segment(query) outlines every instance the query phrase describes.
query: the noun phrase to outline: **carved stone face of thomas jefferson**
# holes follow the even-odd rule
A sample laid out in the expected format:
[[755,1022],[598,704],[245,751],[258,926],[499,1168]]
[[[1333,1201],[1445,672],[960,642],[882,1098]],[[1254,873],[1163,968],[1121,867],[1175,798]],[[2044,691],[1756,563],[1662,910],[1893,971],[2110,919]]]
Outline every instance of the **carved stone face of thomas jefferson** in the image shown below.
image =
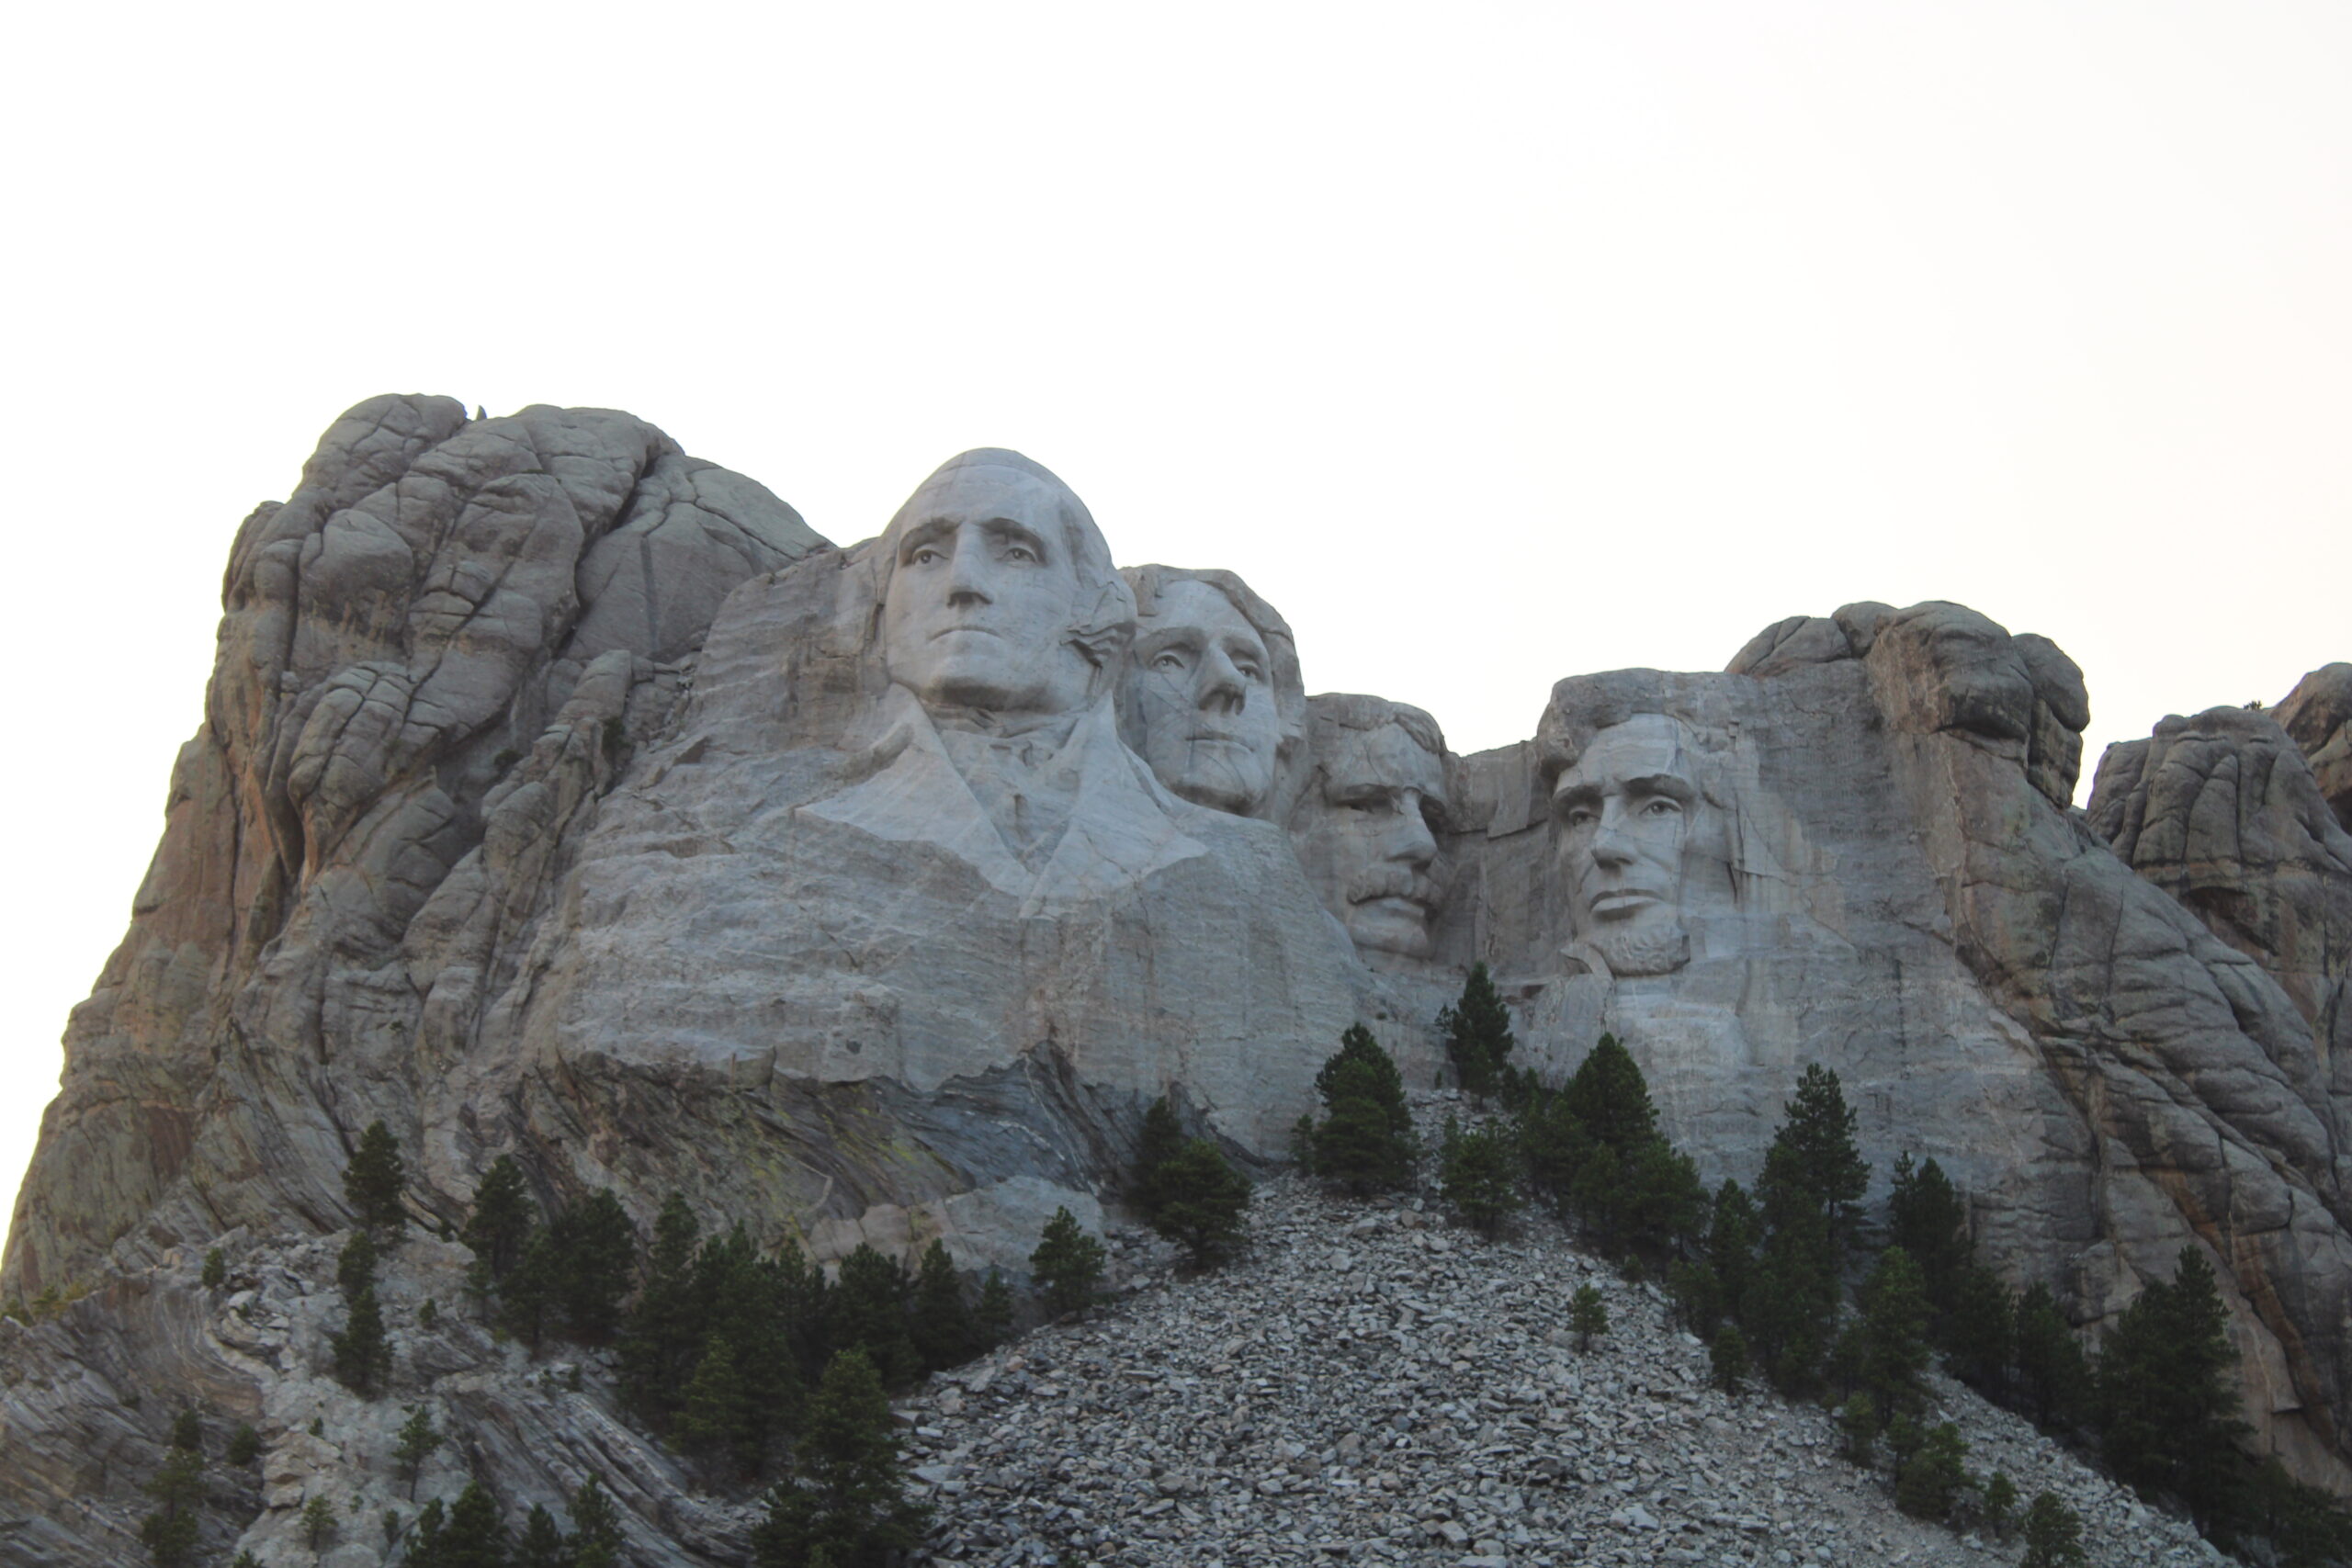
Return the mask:
[[1679,725],[1666,715],[1642,715],[1600,731],[1555,781],[1552,797],[1574,936],[1596,949],[1615,975],[1639,976],[1668,973],[1689,961],[1690,941],[1683,920],[1685,859],[1702,805],[1701,789]]
[[930,707],[953,706],[1014,714],[1060,714],[1080,709],[1093,693],[1099,667],[1071,633],[1091,611],[1095,595],[1083,580],[1068,514],[1077,502],[1057,482],[1008,465],[960,459],[934,474],[901,510],[884,540],[891,563],[881,620],[888,673]]
[[1218,810],[1248,816],[1258,811],[1272,793],[1283,728],[1274,689],[1274,660],[1266,641],[1222,591],[1198,579],[1169,581],[1159,587],[1151,609],[1141,617],[1130,661],[1127,693],[1142,754],[1162,784],[1181,796]]

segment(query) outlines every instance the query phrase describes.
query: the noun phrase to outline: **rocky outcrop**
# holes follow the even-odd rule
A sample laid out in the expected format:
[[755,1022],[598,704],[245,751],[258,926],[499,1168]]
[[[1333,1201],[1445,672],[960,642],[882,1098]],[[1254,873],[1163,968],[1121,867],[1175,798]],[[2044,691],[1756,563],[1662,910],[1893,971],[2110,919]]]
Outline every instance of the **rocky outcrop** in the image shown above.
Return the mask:
[[[1523,1062],[1561,1075],[1610,1030],[1640,1057],[1670,1129],[1713,1179],[1750,1177],[1802,1066],[1837,1068],[1882,1182],[1899,1154],[1933,1155],[1970,1193],[1979,1248],[2016,1284],[2046,1281],[2094,1332],[2193,1243],[2225,1281],[2255,1424],[2301,1473],[2342,1482],[2352,1374],[2352,1203],[2342,1166],[2346,838],[2325,804],[2343,709],[2324,670],[2275,716],[2210,714],[2109,754],[2087,817],[2070,810],[2089,707],[2081,673],[2058,648],[1952,604],[1858,605],[1776,623],[1716,675],[1625,671],[1561,680],[1526,742],[1456,759],[1430,715],[1369,695],[1303,697],[1286,624],[1228,571],[1119,570],[1084,503],[1033,459],[989,448],[944,464],[875,540],[836,550],[755,483],[696,461],[627,414],[548,409],[472,421],[446,399],[381,398],[338,421],[287,503],[259,509],[237,536],[206,722],[175,767],[164,835],[124,942],[68,1027],[66,1078],[18,1205],[0,1292],[84,1298],[0,1338],[0,1538],[58,1564],[111,1561],[165,1417],[122,1411],[130,1384],[254,1416],[291,1454],[297,1404],[331,1399],[315,1291],[345,1214],[339,1178],[358,1130],[382,1118],[409,1154],[412,1205],[428,1231],[458,1218],[489,1162],[511,1153],[548,1206],[609,1188],[641,1224],[675,1190],[705,1218],[834,1258],[862,1241],[1019,1270],[1054,1206],[1104,1224],[1145,1105],[1160,1094],[1247,1162],[1273,1163],[1342,1029],[1368,1021],[1419,1085],[1441,1071],[1433,1022],[1471,962],[1487,962],[1517,1011]],[[397,1381],[481,1429],[475,1461],[532,1497],[595,1472],[628,1502],[659,1561],[725,1561],[741,1534],[603,1406],[547,1397],[489,1344],[403,1325]],[[190,1283],[201,1251],[228,1236],[252,1277],[239,1314]],[[458,1253],[422,1239],[402,1249],[395,1291],[452,1291]],[[301,1499],[265,1472],[256,1500],[279,1512]]]
[[359,1128],[383,1115],[427,1151],[450,1138],[419,1135],[415,1089],[435,1068],[416,1052],[421,999],[457,993],[466,976],[418,969],[408,943],[429,946],[448,969],[493,965],[500,941],[536,913],[562,830],[607,787],[636,738],[663,718],[717,604],[738,583],[822,547],[793,512],[754,482],[688,457],[653,427],[620,412],[531,408],[506,419],[472,419],[451,399],[386,396],[357,406],[331,427],[288,502],[259,507],[238,532],[223,589],[223,617],[204,725],[175,763],[162,843],[134,902],[132,928],[67,1028],[64,1088],[44,1120],[43,1156],[18,1197],[1,1289],[30,1297],[245,1224],[340,1223],[339,1171]]
[[2305,755],[2322,792],[2329,801],[2340,824],[2352,830],[2352,663],[2336,661],[2307,674],[2274,710],[2274,717]]

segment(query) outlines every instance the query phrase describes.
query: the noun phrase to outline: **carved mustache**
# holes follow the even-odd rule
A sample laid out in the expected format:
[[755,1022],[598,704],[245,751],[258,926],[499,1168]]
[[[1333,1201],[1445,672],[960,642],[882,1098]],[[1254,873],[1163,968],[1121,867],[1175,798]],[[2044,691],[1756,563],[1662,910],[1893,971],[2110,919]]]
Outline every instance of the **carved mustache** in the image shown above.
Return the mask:
[[1428,908],[1433,908],[1439,900],[1440,886],[1435,878],[1427,874],[1417,874],[1402,866],[1383,866],[1370,870],[1351,884],[1347,900],[1353,905],[1385,897],[1405,898]]

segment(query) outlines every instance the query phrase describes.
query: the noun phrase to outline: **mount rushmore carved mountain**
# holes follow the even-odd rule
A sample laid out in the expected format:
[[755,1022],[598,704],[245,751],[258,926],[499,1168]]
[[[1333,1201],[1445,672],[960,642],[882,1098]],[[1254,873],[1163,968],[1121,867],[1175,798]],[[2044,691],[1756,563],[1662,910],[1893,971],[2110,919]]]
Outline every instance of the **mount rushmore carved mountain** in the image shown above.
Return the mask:
[[[205,1339],[194,1262],[224,1235],[324,1235],[349,1223],[340,1178],[363,1127],[382,1119],[408,1152],[418,1218],[457,1224],[492,1160],[511,1155],[549,1205],[608,1188],[642,1227],[669,1193],[822,1258],[944,1242],[959,1266],[1017,1270],[1057,1204],[1099,1226],[1149,1101],[1165,1092],[1238,1156],[1273,1163],[1342,1030],[1363,1021],[1421,1085],[1442,1071],[1435,1015],[1484,960],[1512,1006],[1525,1062],[1557,1076],[1613,1031],[1646,1071],[1668,1128],[1711,1179],[1750,1179],[1800,1070],[1819,1061],[1846,1084],[1880,1196],[1897,1156],[1935,1156],[1968,1196],[1979,1249],[2014,1286],[2043,1281],[2094,1334],[2194,1243],[2223,1281],[2256,1438],[2305,1476],[2342,1487],[2352,1446],[2352,665],[2314,671],[2280,707],[2177,718],[2102,761],[2087,811],[2072,809],[2089,699],[2062,650],[1952,604],[1859,604],[1771,625],[1716,674],[1629,670],[1561,679],[1521,744],[1458,758],[1430,714],[1371,695],[1306,694],[1291,628],[1233,570],[1115,565],[1114,540],[1052,472],[1015,452],[968,451],[927,478],[875,540],[837,548],[759,483],[701,461],[627,413],[541,407],[484,419],[443,398],[385,396],[335,422],[287,502],[261,506],[236,535],[204,721],[173,768],[164,834],[123,942],[67,1026],[65,1076],[15,1210],[0,1297],[78,1297],[39,1325],[0,1324],[0,1513],[51,1519],[47,1561],[85,1561],[59,1499],[130,1491],[180,1398],[256,1414],[282,1369]],[[562,1446],[517,1410],[509,1447]]]

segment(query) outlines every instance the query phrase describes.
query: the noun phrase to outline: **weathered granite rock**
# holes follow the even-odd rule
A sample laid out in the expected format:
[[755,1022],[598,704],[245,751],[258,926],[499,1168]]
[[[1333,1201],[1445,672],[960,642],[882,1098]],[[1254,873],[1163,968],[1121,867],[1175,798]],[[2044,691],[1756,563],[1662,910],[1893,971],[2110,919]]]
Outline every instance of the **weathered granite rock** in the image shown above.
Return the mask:
[[2338,825],[2305,756],[2273,715],[2245,708],[2217,708],[2189,718],[2167,717],[2148,740],[2112,745],[2101,760],[2087,812],[2090,824],[2140,874],[2177,898],[2223,941],[2250,958],[2286,991],[2312,1030],[2334,1093],[2352,1096],[2352,1001],[2346,1001],[2347,975],[2352,973],[2352,837]]
[[2307,674],[2274,710],[2274,716],[2306,756],[2324,795],[2330,802],[2340,824],[2352,831],[2352,662],[2335,662]]
[[1476,903],[1447,922],[1452,954],[1483,953],[1522,1008],[1524,1047],[1545,1072],[1569,1070],[1604,1029],[1619,1034],[1641,1059],[1668,1124],[1710,1175],[1749,1178],[1800,1067],[1817,1060],[1839,1072],[1881,1182],[1900,1152],[1935,1156],[1970,1194],[1979,1242],[2015,1282],[2052,1281],[2080,1322],[2096,1328],[2194,1239],[2211,1248],[2232,1296],[2252,1414],[2268,1439],[2315,1475],[2342,1476],[2335,1449],[2352,1356],[2339,1325],[2352,1299],[2352,1213],[2339,1165],[2345,1119],[2303,1012],[2267,974],[2125,864],[2066,809],[2086,707],[2079,675],[2058,650],[1954,605],[1867,606],[1771,627],[1719,676],[1625,671],[1560,682],[1533,741],[1464,760],[1459,858]]
[[[1438,1072],[1432,1021],[1473,960],[1487,961],[1519,1012],[1523,1061],[1563,1073],[1609,1028],[1640,1055],[1670,1126],[1713,1176],[1749,1176],[1803,1064],[1838,1069],[1882,1180],[1899,1152],[1936,1156],[1971,1194],[1980,1245],[2012,1280],[2048,1280],[2095,1326],[2196,1241],[2229,1282],[2252,1416],[2304,1474],[2341,1481],[2352,1302],[2340,1044],[2343,833],[2316,804],[2343,725],[2324,671],[2269,724],[2216,723],[2112,757],[2094,812],[2124,859],[2069,809],[2088,706],[2080,673],[2057,648],[1951,604],[1861,604],[1772,626],[1719,675],[1624,671],[1561,681],[1529,742],[1457,760],[1428,714],[1369,695],[1302,696],[1287,627],[1229,572],[1114,570],[1110,547],[1069,487],[1018,453],[967,452],[924,481],[876,540],[834,550],[752,481],[695,462],[628,415],[548,409],[480,421],[442,399],[383,398],[338,422],[286,505],[258,510],[237,538],[206,724],[175,766],[165,833],[125,942],[69,1026],[67,1073],[18,1207],[0,1293],[95,1292],[30,1330],[0,1328],[0,1544],[44,1563],[118,1561],[163,1418],[121,1413],[124,1387],[265,1416],[274,1447],[255,1500],[282,1515],[317,1472],[288,1401],[328,1398],[319,1311],[271,1306],[282,1333],[191,1295],[194,1258],[220,1237],[257,1237],[255,1306],[324,1278],[351,1141],[381,1116],[408,1149],[420,1219],[454,1221],[492,1158],[511,1152],[550,1204],[608,1186],[642,1222],[668,1193],[830,1258],[865,1240],[903,1254],[938,1236],[963,1266],[1020,1266],[1057,1203],[1101,1227],[1146,1104],[1162,1092],[1246,1158],[1275,1159],[1341,1029],[1368,1021],[1419,1085]],[[740,1549],[741,1518],[700,1508],[650,1444],[473,1345],[402,1328],[399,1379],[481,1430],[469,1461],[520,1499],[605,1475],[662,1562],[720,1561]],[[403,1250],[403,1303],[458,1263],[422,1240]]]

